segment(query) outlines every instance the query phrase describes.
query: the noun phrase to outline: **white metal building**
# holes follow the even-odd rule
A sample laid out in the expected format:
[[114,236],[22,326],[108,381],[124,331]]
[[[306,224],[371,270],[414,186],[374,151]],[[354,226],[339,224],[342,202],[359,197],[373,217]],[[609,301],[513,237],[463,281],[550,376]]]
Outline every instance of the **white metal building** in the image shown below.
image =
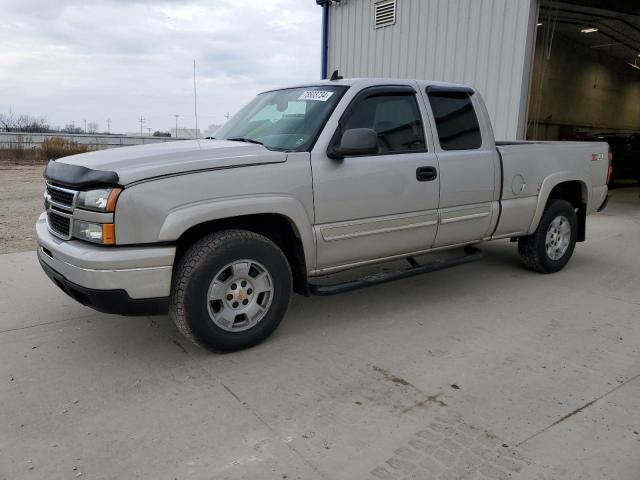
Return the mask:
[[[430,79],[472,84],[485,99],[493,123],[496,137],[507,140],[521,138],[557,138],[582,131],[640,131],[640,71],[630,65],[640,59],[640,2],[632,0],[426,0],[315,0],[324,10],[323,65],[324,75],[337,69],[344,77],[392,77]],[[566,61],[585,74],[580,79],[561,69]],[[581,102],[587,102],[590,108],[572,109]],[[622,110],[626,111],[624,122],[615,113]],[[556,98],[556,91],[563,86],[563,98]],[[625,104],[619,105],[622,94]]]

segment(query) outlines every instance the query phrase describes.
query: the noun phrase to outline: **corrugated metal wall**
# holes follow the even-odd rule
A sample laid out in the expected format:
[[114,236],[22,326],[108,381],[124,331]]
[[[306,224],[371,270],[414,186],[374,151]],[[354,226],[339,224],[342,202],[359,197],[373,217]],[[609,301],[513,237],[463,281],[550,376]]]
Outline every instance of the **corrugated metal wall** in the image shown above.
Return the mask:
[[344,0],[330,7],[329,26],[328,68],[329,74],[337,68],[344,77],[395,77],[439,80],[472,84],[479,91],[485,100],[493,122],[496,137],[500,139],[524,138],[533,40],[537,15],[536,0],[397,0],[397,19],[395,25],[374,29],[373,22],[374,0]]

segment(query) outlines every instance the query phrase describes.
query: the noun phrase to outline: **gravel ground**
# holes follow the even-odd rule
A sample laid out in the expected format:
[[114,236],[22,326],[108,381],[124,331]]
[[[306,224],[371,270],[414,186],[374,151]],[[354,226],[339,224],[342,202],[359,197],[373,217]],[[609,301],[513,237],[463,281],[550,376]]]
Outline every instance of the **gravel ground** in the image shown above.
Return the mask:
[[43,210],[43,190],[44,186],[42,176],[44,165],[18,165],[0,162],[0,211],[0,254],[32,250],[36,249],[34,225],[38,216]]

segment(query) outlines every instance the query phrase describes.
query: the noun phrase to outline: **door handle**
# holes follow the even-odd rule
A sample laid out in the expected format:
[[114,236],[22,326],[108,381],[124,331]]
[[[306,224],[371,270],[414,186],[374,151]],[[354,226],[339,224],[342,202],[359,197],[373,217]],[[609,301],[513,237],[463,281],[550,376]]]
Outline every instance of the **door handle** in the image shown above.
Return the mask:
[[423,167],[418,167],[416,170],[416,179],[421,182],[428,181],[434,181],[437,177],[437,168],[430,166]]

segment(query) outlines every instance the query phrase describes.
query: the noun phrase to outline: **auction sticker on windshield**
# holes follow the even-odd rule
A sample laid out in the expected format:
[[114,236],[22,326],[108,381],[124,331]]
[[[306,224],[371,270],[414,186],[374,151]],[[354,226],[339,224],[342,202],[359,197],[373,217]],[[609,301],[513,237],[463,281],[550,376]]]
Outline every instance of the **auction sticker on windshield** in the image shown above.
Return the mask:
[[313,91],[305,91],[298,97],[298,101],[299,100],[326,101],[335,93],[331,91],[311,90]]

